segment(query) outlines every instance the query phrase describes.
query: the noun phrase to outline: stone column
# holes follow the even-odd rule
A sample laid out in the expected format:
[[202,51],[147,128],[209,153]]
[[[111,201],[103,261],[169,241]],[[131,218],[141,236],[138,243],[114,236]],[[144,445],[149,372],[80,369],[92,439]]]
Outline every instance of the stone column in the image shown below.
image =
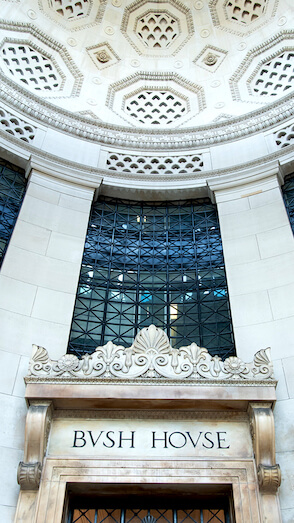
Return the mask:
[[0,520],[9,523],[13,521],[19,488],[16,480],[17,464],[23,460],[24,431],[26,411],[23,377],[26,375],[33,344],[44,345],[57,357],[65,353],[68,339],[88,220],[94,189],[80,186],[62,181],[33,170],[30,177],[25,198],[1,269],[0,280],[0,316],[1,320],[0,341],[0,371],[1,415],[0,469],[3,476],[1,481]]
[[217,202],[224,253],[237,355],[249,362],[255,351],[271,346],[271,353],[274,364],[275,375],[278,380],[277,395],[278,401],[275,409],[277,462],[281,465],[282,479],[280,494],[283,522],[294,521],[294,456],[293,433],[294,403],[294,387],[292,378],[294,371],[294,240],[281,192],[278,164],[266,172],[250,173],[238,181],[229,178],[221,183],[213,182],[209,184]]

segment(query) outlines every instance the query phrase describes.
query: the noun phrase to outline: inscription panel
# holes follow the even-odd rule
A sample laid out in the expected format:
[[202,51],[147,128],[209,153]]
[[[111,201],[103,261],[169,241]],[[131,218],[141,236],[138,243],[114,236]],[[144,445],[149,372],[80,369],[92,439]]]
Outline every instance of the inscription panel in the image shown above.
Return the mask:
[[61,457],[124,458],[171,458],[175,457],[216,458],[253,458],[253,452],[248,423],[243,421],[181,420],[160,420],[92,419],[54,419],[52,426],[48,450],[48,456]]

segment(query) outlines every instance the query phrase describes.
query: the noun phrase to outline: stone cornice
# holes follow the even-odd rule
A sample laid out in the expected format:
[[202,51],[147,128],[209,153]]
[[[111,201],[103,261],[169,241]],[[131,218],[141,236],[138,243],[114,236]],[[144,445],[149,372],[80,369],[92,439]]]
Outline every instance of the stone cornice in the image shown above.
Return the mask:
[[[15,154],[29,162],[26,167],[27,173],[33,168],[65,180],[69,180],[76,183],[94,188],[100,186],[102,180],[105,185],[128,187],[128,182],[138,182],[137,188],[143,188],[147,190],[161,190],[160,186],[161,182],[165,189],[178,190],[177,184],[180,183],[181,190],[188,189],[205,185],[207,180],[219,179],[220,184],[222,182],[221,177],[225,177],[229,184],[232,179],[237,186],[242,179],[248,181],[248,174],[253,179],[260,179],[268,175],[268,164],[270,169],[275,164],[277,173],[279,163],[284,175],[288,174],[287,168],[284,173],[283,165],[289,163],[293,157],[294,145],[290,145],[266,156],[261,157],[255,160],[225,168],[178,175],[154,175],[148,177],[132,173],[121,173],[95,167],[64,159],[39,149],[32,144],[25,143],[17,138],[0,129],[0,150],[6,151],[7,159],[13,160]],[[165,185],[167,181],[174,182],[170,188]]]
[[28,92],[0,73],[0,98],[6,103],[9,108],[19,111],[20,115],[29,117],[39,122],[42,126],[55,128],[64,132],[99,143],[124,147],[129,147],[133,149],[152,150],[187,149],[219,144],[268,130],[282,122],[287,122],[294,114],[294,100],[291,94],[276,102],[245,115],[233,118],[226,122],[214,122],[210,125],[193,128],[160,131],[156,130],[142,131],[144,130],[106,124],[92,120],[84,116],[76,115],[40,98],[33,93]]
[[261,350],[255,354],[253,362],[245,363],[240,358],[232,356],[223,361],[217,356],[211,356],[205,348],[199,347],[196,343],[177,349],[173,349],[165,332],[151,324],[138,333],[131,347],[126,348],[109,342],[102,347],[97,347],[93,353],[83,355],[81,359],[71,354],[64,355],[57,361],[51,360],[46,349],[34,345],[34,351],[29,366],[29,372],[25,383],[52,382],[85,382],[128,383],[137,383],[137,379],[144,384],[174,384],[187,382],[191,384],[232,385],[275,385],[272,363],[270,359],[269,349]]

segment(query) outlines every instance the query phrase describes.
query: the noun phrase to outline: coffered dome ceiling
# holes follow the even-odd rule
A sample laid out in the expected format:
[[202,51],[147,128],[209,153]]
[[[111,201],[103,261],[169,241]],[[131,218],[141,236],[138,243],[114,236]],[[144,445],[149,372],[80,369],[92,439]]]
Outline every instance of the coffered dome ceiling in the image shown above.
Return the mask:
[[1,2],[0,60],[2,84],[6,83],[11,93],[21,90],[26,98],[41,99],[76,115],[83,115],[98,122],[145,129],[181,129],[227,121],[266,106],[290,94],[294,86],[294,33],[291,29],[293,7],[290,0],[190,0],[183,2],[176,0],[137,1],[119,0],[6,0]]

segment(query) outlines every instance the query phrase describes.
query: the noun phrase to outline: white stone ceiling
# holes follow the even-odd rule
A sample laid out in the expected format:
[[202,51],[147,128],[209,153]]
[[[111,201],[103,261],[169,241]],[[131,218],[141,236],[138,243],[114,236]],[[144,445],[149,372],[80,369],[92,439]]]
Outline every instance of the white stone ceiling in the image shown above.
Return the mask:
[[63,110],[88,117],[97,123],[149,129],[181,129],[229,121],[233,118],[260,109],[290,94],[294,85],[294,47],[293,0],[189,0],[182,2],[175,0],[138,1],[118,0],[1,0],[0,61],[2,83],[6,81],[12,97],[14,90],[20,89],[27,97],[31,93]]

